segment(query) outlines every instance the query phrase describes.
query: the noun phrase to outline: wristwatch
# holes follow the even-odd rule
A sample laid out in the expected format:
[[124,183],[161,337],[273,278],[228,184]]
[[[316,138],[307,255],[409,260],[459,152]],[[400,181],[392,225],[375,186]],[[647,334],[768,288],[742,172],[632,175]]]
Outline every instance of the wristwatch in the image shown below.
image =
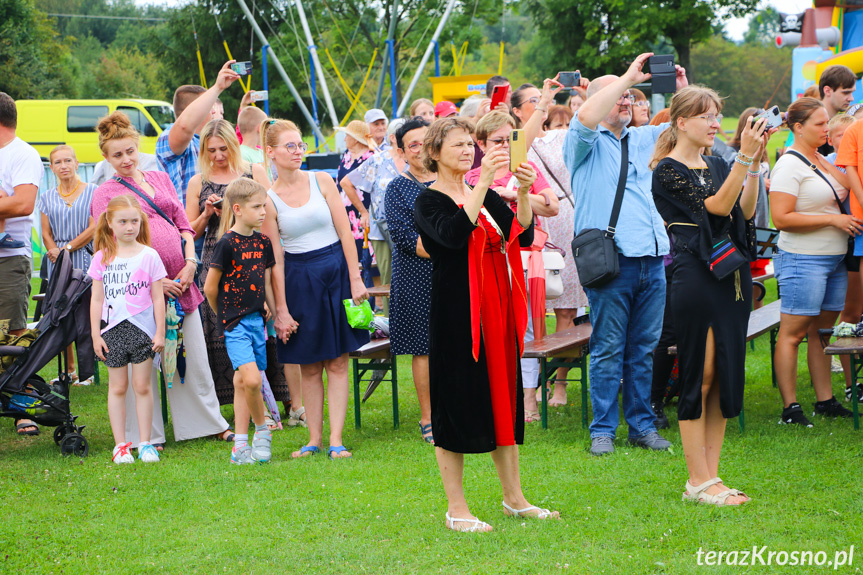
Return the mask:
[[70,244],[66,244],[63,248],[70,252],[72,251],[72,248]]

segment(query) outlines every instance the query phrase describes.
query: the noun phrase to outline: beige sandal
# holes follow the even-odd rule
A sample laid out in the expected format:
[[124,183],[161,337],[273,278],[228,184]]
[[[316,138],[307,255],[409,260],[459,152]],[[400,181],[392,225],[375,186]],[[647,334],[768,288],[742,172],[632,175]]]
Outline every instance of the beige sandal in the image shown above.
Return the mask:
[[[551,511],[548,509],[543,509],[535,506],[531,506],[521,509],[516,509],[503,502],[502,503],[504,510],[504,514],[511,517],[519,517],[537,519],[559,519],[559,511]],[[534,510],[540,511],[538,514],[532,515],[525,515],[529,512]]]
[[540,412],[537,410],[525,410],[524,415],[525,423],[531,423],[536,422],[541,420]]
[[[693,486],[689,481],[686,482],[685,491],[682,496],[682,501],[692,501],[719,506],[732,505],[734,506],[741,505],[751,499],[742,492],[736,489],[727,489],[717,494],[709,494],[705,492],[709,487],[722,483],[721,478],[715,477],[697,486]],[[747,498],[745,502],[737,504],[726,504],[727,499],[733,496],[742,496]]]
[[[487,532],[493,529],[489,524],[475,518],[473,519],[463,519],[451,517],[448,512],[445,514],[446,520],[446,527],[451,530],[459,532]],[[466,523],[470,525],[465,528],[458,528],[454,525],[457,523]]]
[[301,406],[298,410],[289,409],[289,417],[287,423],[287,427],[307,427],[306,420],[302,417],[305,413],[305,408]]

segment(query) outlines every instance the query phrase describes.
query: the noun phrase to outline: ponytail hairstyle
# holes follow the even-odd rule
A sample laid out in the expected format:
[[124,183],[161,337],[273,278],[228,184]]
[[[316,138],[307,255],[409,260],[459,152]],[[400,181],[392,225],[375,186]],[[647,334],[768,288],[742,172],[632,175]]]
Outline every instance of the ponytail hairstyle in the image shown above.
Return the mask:
[[226,232],[232,228],[235,223],[235,218],[233,206],[237,204],[244,206],[255,197],[261,195],[266,197],[267,193],[266,189],[259,183],[249,178],[242,177],[235,180],[228,185],[225,191],[222,208],[222,214],[219,227],[217,234],[217,239],[221,238]]
[[135,209],[139,212],[141,219],[139,232],[136,239],[138,243],[148,246],[151,246],[149,220],[147,215],[142,209],[140,204],[135,196],[130,193],[112,198],[107,205],[105,211],[99,216],[95,231],[94,242],[94,250],[103,252],[102,263],[107,264],[113,260],[117,252],[117,243],[113,232],[109,225],[116,211],[130,208]]
[[232,125],[224,119],[209,121],[204,127],[200,135],[199,166],[201,175],[204,181],[208,181],[211,175],[213,163],[208,150],[208,142],[210,138],[216,137],[223,140],[227,148],[228,166],[231,171],[241,175],[249,172],[250,166],[242,157],[240,142]]
[[139,134],[124,112],[116,111],[111,114],[100,119],[97,126],[97,130],[99,134],[99,146],[102,152],[107,154],[106,147],[109,141],[127,138],[131,138],[137,146],[139,139]]
[[697,85],[690,85],[680,90],[673,96],[669,110],[671,126],[661,133],[656,143],[653,157],[648,165],[651,170],[655,169],[656,165],[674,149],[678,142],[678,120],[689,118],[708,112],[712,106],[716,108],[718,114],[721,110],[723,103],[718,94],[710,88]]
[[271,161],[266,151],[266,147],[270,147],[275,148],[278,144],[279,137],[283,132],[292,131],[302,135],[300,128],[293,122],[288,120],[274,119],[265,119],[260,126],[260,144],[264,149],[264,166],[267,173],[271,173]]

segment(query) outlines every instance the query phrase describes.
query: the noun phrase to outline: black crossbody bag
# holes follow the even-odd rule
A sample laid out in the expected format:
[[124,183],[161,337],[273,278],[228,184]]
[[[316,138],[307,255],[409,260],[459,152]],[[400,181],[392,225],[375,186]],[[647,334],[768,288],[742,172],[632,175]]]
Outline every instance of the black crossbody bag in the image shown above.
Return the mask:
[[[787,150],[786,153],[794,156],[801,160],[812,170],[827,183],[830,188],[839,207],[841,214],[848,215],[833,186],[822,172],[804,156],[794,150]],[[848,237],[848,244],[845,257],[845,263],[848,271],[855,272],[860,272],[860,261],[858,257],[854,255],[855,247],[855,236]]]
[[616,278],[619,274],[619,262],[615,245],[614,238],[627,178],[629,135],[621,139],[621,165],[616,194],[608,226],[606,230],[595,228],[582,230],[571,242],[571,247],[580,282],[584,287],[593,288],[601,287]]

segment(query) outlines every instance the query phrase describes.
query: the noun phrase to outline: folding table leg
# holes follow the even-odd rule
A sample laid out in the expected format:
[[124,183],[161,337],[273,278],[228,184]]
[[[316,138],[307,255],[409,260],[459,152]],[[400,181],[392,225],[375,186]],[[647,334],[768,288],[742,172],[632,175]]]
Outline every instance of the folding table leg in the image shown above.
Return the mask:
[[355,358],[352,359],[353,367],[353,375],[354,397],[355,419],[355,428],[359,429],[361,426],[360,403],[360,390],[359,385],[360,381],[359,364],[359,360]]
[[580,370],[580,375],[579,380],[581,391],[582,415],[582,426],[584,429],[588,428],[587,404],[588,402],[588,377],[587,373],[588,365],[587,356],[583,355],[578,359],[577,363]]
[[389,368],[391,372],[392,390],[393,412],[393,425],[394,429],[399,429],[399,418],[398,395],[397,363],[397,356],[391,356],[390,361]]
[[851,356],[852,382],[851,392],[852,400],[853,423],[855,431],[859,429],[859,424],[858,401],[857,386],[859,371],[863,365],[863,364],[859,355],[855,354]]
[[774,358],[775,358],[775,353],[776,343],[778,332],[778,328],[775,328],[770,331],[770,338],[771,370],[772,384],[775,389],[777,387],[777,383]]
[[548,429],[548,416],[547,381],[549,377],[547,373],[547,361],[545,357],[540,357],[540,371],[541,403],[541,420],[543,429]]
[[166,424],[168,420],[168,412],[167,399],[165,379],[160,369],[160,385],[161,405],[163,421]]

